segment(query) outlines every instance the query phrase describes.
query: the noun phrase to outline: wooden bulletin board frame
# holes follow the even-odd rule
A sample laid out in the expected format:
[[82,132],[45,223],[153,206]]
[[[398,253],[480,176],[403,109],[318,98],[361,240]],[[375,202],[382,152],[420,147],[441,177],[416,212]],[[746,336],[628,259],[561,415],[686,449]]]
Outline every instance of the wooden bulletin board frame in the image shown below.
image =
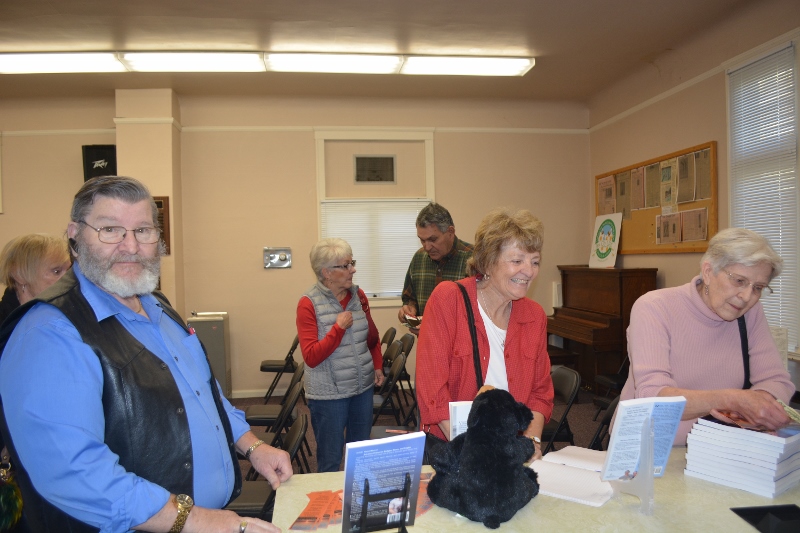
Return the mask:
[[710,238],[718,232],[718,196],[717,145],[716,140],[675,152],[595,176],[595,214],[600,213],[599,183],[601,179],[620,174],[632,170],[704,150],[709,149],[711,191],[710,198],[691,201],[677,204],[677,212],[706,208],[708,216],[706,240],[700,240],[661,244],[656,244],[656,216],[662,214],[662,206],[631,210],[631,219],[622,221],[621,237],[618,253],[623,254],[672,253],[705,252]]

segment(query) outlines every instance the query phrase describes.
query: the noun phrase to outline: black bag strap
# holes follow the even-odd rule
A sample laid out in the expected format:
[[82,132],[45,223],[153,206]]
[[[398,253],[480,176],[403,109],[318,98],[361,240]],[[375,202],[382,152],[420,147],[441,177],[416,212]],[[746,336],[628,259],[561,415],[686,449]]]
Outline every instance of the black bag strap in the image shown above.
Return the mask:
[[477,387],[479,390],[483,385],[482,371],[480,363],[479,349],[477,339],[474,316],[470,300],[466,289],[462,284],[455,282],[458,286],[462,294],[465,304],[468,322],[473,348],[473,356],[475,368]]
[[744,316],[737,318],[741,341],[741,345],[744,368],[744,380],[743,389],[750,389],[752,385],[750,381],[749,354],[749,346],[747,334],[747,330]]

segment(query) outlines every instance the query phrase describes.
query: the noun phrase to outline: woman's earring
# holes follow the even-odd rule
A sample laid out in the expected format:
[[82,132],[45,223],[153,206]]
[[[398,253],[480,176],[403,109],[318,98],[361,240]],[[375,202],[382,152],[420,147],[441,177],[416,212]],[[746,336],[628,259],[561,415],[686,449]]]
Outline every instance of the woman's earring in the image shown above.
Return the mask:
[[704,286],[704,292],[707,297],[709,294],[709,287],[706,283]]

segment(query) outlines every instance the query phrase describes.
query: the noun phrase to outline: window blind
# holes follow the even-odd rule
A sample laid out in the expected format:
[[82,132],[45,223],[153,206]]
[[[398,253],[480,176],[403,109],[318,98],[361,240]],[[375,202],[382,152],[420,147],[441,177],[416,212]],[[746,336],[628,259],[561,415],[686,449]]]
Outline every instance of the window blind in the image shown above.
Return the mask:
[[370,297],[397,297],[402,293],[405,276],[412,256],[421,246],[416,234],[416,218],[420,210],[429,203],[429,199],[394,199],[388,200],[368,199],[364,200],[326,200],[321,202],[321,232],[323,238],[338,237],[347,241],[353,249],[353,258],[357,260],[357,272],[353,280]]
[[791,46],[729,73],[731,170],[731,226],[748,228],[766,237],[784,261],[783,273],[770,284],[775,293],[761,299],[770,326],[786,327],[789,332],[789,351],[798,351],[798,223],[796,103],[797,93],[794,47]]

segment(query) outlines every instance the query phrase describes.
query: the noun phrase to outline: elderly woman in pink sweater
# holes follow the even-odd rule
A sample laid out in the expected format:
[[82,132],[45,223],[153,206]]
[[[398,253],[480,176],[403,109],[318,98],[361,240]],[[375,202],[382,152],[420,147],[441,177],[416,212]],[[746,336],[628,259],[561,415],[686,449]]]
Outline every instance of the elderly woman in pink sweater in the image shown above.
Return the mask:
[[[781,272],[783,262],[765,238],[749,230],[729,227],[711,238],[707,251],[701,260],[701,273],[685,285],[650,292],[638,299],[632,308],[630,325],[627,332],[631,362],[629,376],[621,394],[621,399],[661,396],[686,396],[687,402],[674,445],[683,445],[695,419],[709,414],[717,416],[726,412],[771,429],[783,427],[791,422],[776,399],[788,402],[795,390],[771,336],[760,299],[773,292],[768,284]],[[740,324],[746,329],[749,362],[746,373]]]

